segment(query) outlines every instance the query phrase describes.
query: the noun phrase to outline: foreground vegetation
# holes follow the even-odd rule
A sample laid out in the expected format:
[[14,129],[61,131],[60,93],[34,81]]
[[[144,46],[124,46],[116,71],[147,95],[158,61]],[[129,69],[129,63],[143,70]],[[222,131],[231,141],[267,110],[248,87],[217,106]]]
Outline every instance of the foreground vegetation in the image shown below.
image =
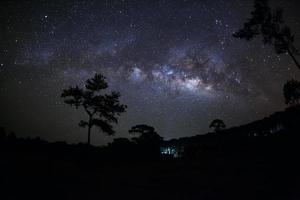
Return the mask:
[[[188,155],[178,158],[164,157],[160,155],[156,157],[143,154],[139,146],[134,146],[123,148],[112,144],[101,148],[84,144],[70,145],[62,142],[50,143],[37,139],[18,139],[9,134],[5,136],[2,133],[1,142],[1,157],[0,164],[2,188],[2,195],[7,199],[23,199],[27,198],[46,199],[117,199],[121,198],[126,199],[222,199],[226,198],[237,199],[298,199],[300,190],[298,157],[300,152],[299,139],[295,136],[282,135],[262,137],[245,137],[225,139],[217,135],[211,135],[209,140],[212,145],[196,155]],[[225,142],[230,139],[231,143]]]

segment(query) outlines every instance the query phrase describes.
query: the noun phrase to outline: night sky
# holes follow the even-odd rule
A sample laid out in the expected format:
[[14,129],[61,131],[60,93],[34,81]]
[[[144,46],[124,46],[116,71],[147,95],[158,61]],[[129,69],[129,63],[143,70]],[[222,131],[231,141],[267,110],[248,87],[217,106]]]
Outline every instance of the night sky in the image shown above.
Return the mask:
[[[260,38],[248,42],[234,38],[231,34],[239,29],[250,15],[254,1],[234,0],[220,0],[144,1],[140,0],[64,1],[0,1],[0,125],[22,137],[34,137],[39,136],[50,141],[64,140],[71,143],[86,142],[86,130],[78,127],[78,122],[86,116],[84,112],[80,112],[64,104],[60,96],[63,89],[72,85],[83,86],[85,80],[98,71],[106,76],[111,89],[120,91],[122,103],[128,104],[128,110],[120,119],[119,124],[115,126],[117,137],[126,137],[131,126],[143,123],[154,126],[160,135],[168,139],[207,133],[209,124],[215,118],[222,118],[228,127],[240,125],[269,115],[285,108],[282,91],[283,85],[288,79],[300,77],[299,71],[288,55],[276,55],[273,46],[263,46]],[[271,0],[270,5],[284,7],[284,19],[295,34],[295,46],[300,47],[300,30],[299,1]],[[113,139],[93,129],[92,143],[98,145],[104,144]]]

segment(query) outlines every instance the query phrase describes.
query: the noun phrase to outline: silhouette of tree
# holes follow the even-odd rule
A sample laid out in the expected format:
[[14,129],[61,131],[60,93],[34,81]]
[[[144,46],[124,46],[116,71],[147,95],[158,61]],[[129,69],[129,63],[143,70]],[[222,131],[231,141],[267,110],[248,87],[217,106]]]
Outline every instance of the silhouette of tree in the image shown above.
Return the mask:
[[111,144],[113,146],[122,147],[126,146],[125,147],[132,144],[133,142],[131,141],[127,138],[115,138]]
[[294,36],[291,32],[290,28],[284,23],[283,16],[283,11],[281,8],[271,9],[268,4],[268,0],[254,0],[254,11],[251,12],[251,18],[245,23],[243,28],[233,34],[234,37],[242,39],[246,39],[248,41],[252,39],[258,35],[262,35],[263,43],[267,45],[273,45],[277,54],[281,54],[285,53],[289,54],[298,68],[300,69],[300,65],[295,56],[300,54],[294,45]]
[[224,121],[220,119],[216,119],[212,121],[209,127],[210,128],[214,128],[214,131],[217,132],[221,131],[221,130],[226,128],[226,126],[224,122],[222,122]]
[[161,142],[163,138],[157,134],[154,128],[150,126],[144,124],[140,124],[140,125],[133,126],[129,131],[130,134],[138,134],[141,136],[132,138],[132,140],[139,144],[155,143],[159,143]]
[[162,137],[158,135],[153,127],[144,124],[140,124],[140,125],[133,126],[129,131],[130,134],[138,134],[139,136],[140,137],[135,137],[131,139],[137,144],[138,152],[138,154],[142,155],[141,159],[145,158],[150,159],[155,159],[160,157],[160,146],[163,139]]
[[117,117],[122,113],[126,111],[127,106],[119,103],[120,93],[113,91],[109,94],[104,94],[101,92],[109,87],[106,81],[104,76],[100,74],[95,74],[93,78],[89,79],[85,83],[84,89],[77,86],[73,87],[63,90],[61,96],[64,100],[65,103],[75,107],[77,109],[81,106],[88,115],[88,121],[81,120],[79,124],[80,127],[88,127],[88,144],[90,144],[90,140],[91,128],[94,126],[98,127],[101,130],[109,135],[113,135],[114,131],[111,123],[118,123]]
[[285,99],[285,103],[290,106],[296,105],[299,104],[300,100],[300,82],[296,80],[292,79],[288,81],[287,81],[284,86],[283,89]]

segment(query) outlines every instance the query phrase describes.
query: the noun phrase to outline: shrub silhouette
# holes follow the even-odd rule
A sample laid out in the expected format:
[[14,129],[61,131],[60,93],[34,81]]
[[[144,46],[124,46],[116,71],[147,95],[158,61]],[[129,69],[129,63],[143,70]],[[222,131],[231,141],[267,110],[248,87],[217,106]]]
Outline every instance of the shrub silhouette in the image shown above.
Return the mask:
[[152,142],[150,143],[156,143],[161,141],[162,139],[162,137],[158,135],[153,127],[144,124],[140,124],[140,125],[133,126],[129,131],[130,134],[137,134],[141,135],[138,137],[134,137],[133,139],[136,143],[140,144]]
[[224,122],[222,122],[224,121],[220,119],[216,119],[212,121],[209,127],[210,128],[214,128],[214,131],[217,132],[221,131],[221,130],[226,128],[226,126]]
[[158,135],[153,127],[144,124],[140,124],[140,125],[133,126],[129,131],[130,134],[135,134],[139,135],[139,137],[135,137],[131,139],[139,146],[140,151],[145,155],[142,156],[153,157],[158,157],[160,154],[160,145],[163,139],[162,137]]
[[251,12],[251,18],[244,24],[243,28],[233,34],[234,37],[242,39],[246,39],[248,41],[252,39],[258,35],[262,36],[264,44],[274,46],[275,50],[277,54],[285,54],[285,53],[289,54],[298,68],[300,69],[300,65],[295,56],[300,54],[294,45],[294,36],[291,32],[290,28],[284,23],[283,16],[283,11],[281,8],[271,9],[268,4],[268,0],[255,0],[254,5],[254,11]]
[[106,81],[104,76],[100,74],[95,74],[93,78],[86,80],[84,88],[80,88],[77,86],[73,87],[63,90],[61,96],[66,104],[73,106],[77,109],[81,106],[88,115],[88,121],[80,120],[79,126],[88,128],[88,144],[90,144],[90,140],[91,128],[94,126],[98,127],[101,131],[110,135],[115,134],[111,123],[118,123],[117,117],[122,113],[126,111],[127,106],[119,103],[120,94],[114,91],[109,94],[104,94],[101,92],[109,87]]

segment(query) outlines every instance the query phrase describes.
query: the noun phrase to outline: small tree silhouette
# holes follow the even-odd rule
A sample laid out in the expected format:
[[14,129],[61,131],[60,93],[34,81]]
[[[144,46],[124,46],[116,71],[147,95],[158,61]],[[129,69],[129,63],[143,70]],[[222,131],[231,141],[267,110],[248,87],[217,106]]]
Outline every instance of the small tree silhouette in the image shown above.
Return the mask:
[[217,132],[221,131],[221,130],[226,128],[226,126],[224,122],[222,122],[224,121],[220,119],[216,119],[212,121],[209,127],[209,128],[213,128],[215,132]]
[[158,135],[153,127],[144,124],[140,124],[140,125],[133,126],[129,131],[130,134],[138,134],[139,136],[140,137],[135,137],[131,139],[138,145],[138,154],[142,155],[142,158],[152,158],[154,159],[159,157],[160,155],[160,146],[163,139],[162,137]]
[[299,104],[300,100],[300,82],[296,80],[292,79],[286,82],[283,88],[283,91],[285,99],[285,103],[290,106],[296,105]]
[[101,130],[109,135],[113,135],[114,131],[111,123],[118,123],[117,117],[122,113],[126,111],[127,106],[119,103],[120,93],[113,91],[109,94],[102,94],[102,91],[108,88],[108,85],[106,81],[104,76],[100,74],[95,74],[93,78],[86,80],[84,88],[79,88],[78,86],[70,87],[62,91],[61,97],[64,98],[65,103],[75,107],[77,109],[81,106],[88,115],[88,121],[81,120],[79,124],[80,127],[88,127],[88,143],[90,146],[90,136],[92,127],[95,126]]
[[252,39],[258,35],[262,35],[263,39],[263,43],[269,45],[273,45],[277,54],[281,54],[285,53],[289,54],[298,68],[300,69],[300,65],[295,56],[300,54],[294,45],[294,36],[291,32],[290,28],[284,23],[283,16],[283,11],[281,8],[271,9],[268,4],[268,0],[254,0],[254,11],[251,12],[251,18],[245,23],[243,28],[233,34],[234,37],[244,39],[248,41]]
[[161,142],[163,138],[157,134],[154,128],[150,126],[144,124],[140,124],[140,125],[133,126],[129,131],[130,134],[137,134],[140,136],[138,137],[131,138],[137,143],[140,144],[154,144],[159,143]]

